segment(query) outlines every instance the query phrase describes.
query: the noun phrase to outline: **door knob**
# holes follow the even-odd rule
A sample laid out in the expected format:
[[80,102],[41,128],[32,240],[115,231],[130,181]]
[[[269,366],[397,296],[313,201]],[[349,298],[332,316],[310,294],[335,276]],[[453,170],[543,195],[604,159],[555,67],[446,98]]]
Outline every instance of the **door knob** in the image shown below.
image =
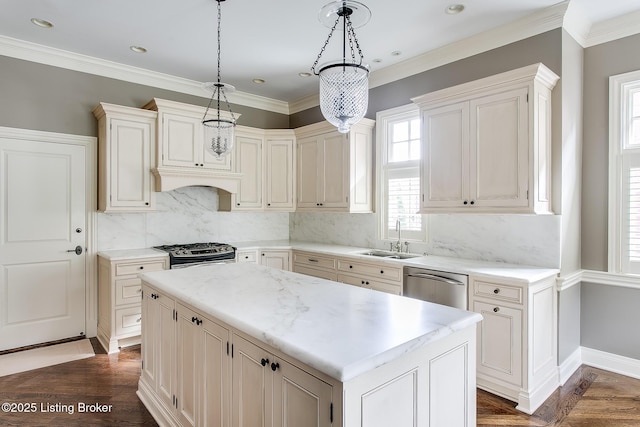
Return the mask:
[[68,252],[75,252],[77,256],[78,255],[81,255],[83,252],[83,248],[79,245],[75,247],[75,249],[65,251]]

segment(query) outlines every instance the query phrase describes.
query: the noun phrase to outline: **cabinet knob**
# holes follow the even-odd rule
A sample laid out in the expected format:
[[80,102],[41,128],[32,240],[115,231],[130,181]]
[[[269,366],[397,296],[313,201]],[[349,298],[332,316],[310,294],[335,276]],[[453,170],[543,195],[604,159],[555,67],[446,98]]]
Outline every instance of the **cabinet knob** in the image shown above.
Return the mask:
[[263,367],[267,365],[269,362],[269,360],[267,359],[263,359],[265,358],[261,359],[261,364]]
[[135,321],[138,323],[142,322],[141,321],[141,318],[139,318]]
[[145,205],[148,206],[149,206],[149,202],[145,202]]
[[274,372],[280,367],[278,362],[274,362],[276,363],[272,363],[271,366],[272,371],[274,371]]
[[363,281],[362,279],[361,284],[364,285],[365,283],[364,279]]
[[500,309],[498,308],[500,307],[496,307],[492,310],[496,313],[499,312]]
[[493,290],[494,294],[498,294],[500,293],[500,289],[498,288],[497,288]]
[[469,204],[468,203],[468,201],[466,200],[462,203],[465,205]]
[[367,285],[371,284],[367,281],[364,283]]
[[472,200],[470,203],[472,205],[474,205],[475,201]]
[[140,266],[139,269],[142,270],[144,269],[144,266]]
[[382,270],[380,270],[380,274],[384,274],[384,271]]
[[237,206],[240,206],[240,203],[236,203]]
[[245,259],[249,259],[249,256],[247,255],[246,254]]
[[272,204],[268,203],[267,206],[270,207],[271,205]]
[[349,265],[349,268],[351,269],[354,267],[351,265]]

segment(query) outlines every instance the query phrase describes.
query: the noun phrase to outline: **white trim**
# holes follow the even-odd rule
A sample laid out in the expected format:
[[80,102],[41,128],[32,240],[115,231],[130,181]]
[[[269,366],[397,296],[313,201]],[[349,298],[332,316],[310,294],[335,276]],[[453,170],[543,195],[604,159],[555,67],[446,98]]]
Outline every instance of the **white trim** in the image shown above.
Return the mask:
[[98,319],[97,304],[97,271],[96,267],[97,261],[97,214],[96,210],[97,204],[97,157],[97,138],[93,137],[33,130],[5,127],[0,127],[0,138],[6,138],[26,140],[34,140],[51,143],[81,145],[85,147],[86,193],[86,231],[85,294],[85,337],[93,337],[97,335],[97,323]]
[[[206,98],[210,98],[210,92],[203,88],[203,82],[199,82],[166,74],[101,59],[41,45],[0,35],[0,55],[11,57],[86,73],[149,86]],[[235,92],[228,94],[229,103],[290,115],[289,106],[286,102],[242,92]]]
[[591,27],[587,40],[582,46],[586,48],[608,42],[640,33],[640,11],[636,11],[595,24]]
[[594,367],[634,378],[640,379],[640,360],[605,352],[598,350],[585,347],[581,347],[582,363]]
[[609,152],[608,167],[609,171],[608,184],[608,270],[612,272],[621,272],[623,268],[623,262],[621,253],[622,237],[622,162],[623,148],[621,143],[623,136],[623,119],[627,113],[623,102],[626,98],[627,85],[640,81],[640,70],[617,75],[610,76],[609,81]]
[[566,275],[558,276],[556,279],[556,290],[559,292],[564,291],[572,287],[581,283],[584,271],[585,270],[578,270]]
[[571,355],[562,362],[558,368],[558,375],[560,386],[564,386],[566,382],[576,371],[582,364],[582,347],[578,347]]
[[591,270],[578,270],[569,274],[563,275],[556,278],[556,291],[561,292],[581,283],[591,283],[606,286],[612,286],[636,289],[640,290],[640,276],[638,275],[607,272]]

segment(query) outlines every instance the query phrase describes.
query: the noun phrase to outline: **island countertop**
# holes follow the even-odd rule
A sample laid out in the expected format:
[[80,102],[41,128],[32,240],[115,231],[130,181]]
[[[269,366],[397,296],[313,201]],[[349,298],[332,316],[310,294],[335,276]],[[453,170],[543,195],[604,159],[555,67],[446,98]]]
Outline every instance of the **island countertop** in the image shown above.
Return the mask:
[[150,285],[239,330],[269,345],[334,378],[343,382],[384,364],[418,347],[428,344],[479,322],[483,318],[479,314],[414,299],[397,296],[250,263],[205,265],[188,268],[153,272],[142,274],[142,279]]

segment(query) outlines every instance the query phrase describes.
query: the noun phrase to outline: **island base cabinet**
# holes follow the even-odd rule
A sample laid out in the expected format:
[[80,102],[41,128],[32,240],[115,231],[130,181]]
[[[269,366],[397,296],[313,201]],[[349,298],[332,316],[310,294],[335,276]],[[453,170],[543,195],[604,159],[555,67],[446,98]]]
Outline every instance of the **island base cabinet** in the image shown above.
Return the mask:
[[[381,366],[344,384],[344,404],[343,427],[403,427],[426,426],[434,427],[447,426],[476,426],[476,388],[475,373],[476,329],[474,325],[446,337],[432,345],[425,346],[412,353],[408,353],[390,363]],[[407,371],[407,366],[414,367]]]
[[268,351],[234,334],[233,343],[234,347],[233,362],[233,427],[265,426],[282,427],[328,427],[332,425],[332,386]]

